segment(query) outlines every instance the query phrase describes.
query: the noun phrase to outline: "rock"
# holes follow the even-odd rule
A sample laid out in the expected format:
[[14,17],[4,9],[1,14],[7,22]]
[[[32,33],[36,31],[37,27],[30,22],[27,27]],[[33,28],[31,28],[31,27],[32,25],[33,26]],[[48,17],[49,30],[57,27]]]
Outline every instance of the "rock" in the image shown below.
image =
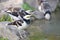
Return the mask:
[[18,30],[16,26],[14,25],[5,25],[11,22],[9,22],[5,21],[7,22],[0,22],[0,37],[3,36],[1,37],[8,38],[10,40],[17,40],[26,39],[28,35],[26,31],[24,30]]
[[[40,1],[42,0],[24,0],[24,2],[26,2],[31,6],[37,9],[38,9],[39,4],[40,6]],[[47,0],[45,1],[49,2],[50,5],[52,9],[52,11],[54,11],[56,7],[59,0]]]
[[60,0],[47,0],[47,1],[50,5],[53,12],[57,6],[57,5],[59,1]]
[[10,40],[19,40],[19,37],[15,34],[11,32],[8,28],[7,29],[5,24],[10,22],[0,22],[0,36],[5,37],[3,38],[8,38]]
[[19,39],[24,39],[28,37],[28,33],[27,35],[28,32],[24,30],[18,30],[15,25],[8,25],[7,28],[13,33],[19,37]]
[[8,7],[21,7],[22,3],[23,5],[23,0],[1,0],[0,3],[0,10]]

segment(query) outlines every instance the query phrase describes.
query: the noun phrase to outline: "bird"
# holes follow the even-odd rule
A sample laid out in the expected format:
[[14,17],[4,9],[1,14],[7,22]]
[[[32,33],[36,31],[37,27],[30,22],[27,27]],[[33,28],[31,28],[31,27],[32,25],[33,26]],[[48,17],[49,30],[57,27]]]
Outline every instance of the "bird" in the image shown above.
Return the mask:
[[[21,20],[17,20],[9,23],[6,25],[15,25],[15,27],[18,31],[20,39],[21,38],[22,39],[28,36],[25,34],[29,34],[28,30],[27,32],[27,28],[28,28],[30,23],[30,19],[31,15],[25,15],[22,19],[24,20],[19,19]],[[24,33],[19,32],[22,31]]]
[[23,20],[19,19],[21,20],[17,20],[13,22],[6,24],[9,25],[16,25],[16,28],[19,30],[23,30],[27,28],[30,23],[30,16],[32,15],[27,15],[23,17]]
[[24,10],[23,9],[15,8],[11,9],[13,8],[10,8],[6,11],[4,12],[7,12],[12,19],[14,19],[14,21],[10,23],[6,24],[9,25],[16,25],[18,27],[16,28],[20,30],[28,27],[27,26],[29,23],[30,25],[30,19],[31,15]]
[[41,5],[38,6],[38,10],[43,13],[44,13],[44,17],[46,20],[50,20],[51,18],[51,7],[48,3],[47,1],[42,1]]
[[6,11],[4,12],[7,12],[9,15],[14,21],[22,19],[23,21],[22,17],[26,15],[31,15],[29,13],[25,12],[26,11],[20,8],[12,8],[14,9],[10,8]]
[[23,40],[24,37],[22,36],[26,35],[25,36],[27,35],[25,33],[29,34],[26,29],[28,28],[30,23],[30,19],[31,15],[29,13],[25,12],[25,10],[15,8],[13,11],[9,10],[6,11],[13,20],[14,18],[14,21],[7,24],[5,25],[15,25],[15,28],[17,28],[17,30],[21,31],[22,29],[24,33],[23,33],[24,35],[22,35],[20,31],[19,33],[20,35],[20,39],[21,37]]

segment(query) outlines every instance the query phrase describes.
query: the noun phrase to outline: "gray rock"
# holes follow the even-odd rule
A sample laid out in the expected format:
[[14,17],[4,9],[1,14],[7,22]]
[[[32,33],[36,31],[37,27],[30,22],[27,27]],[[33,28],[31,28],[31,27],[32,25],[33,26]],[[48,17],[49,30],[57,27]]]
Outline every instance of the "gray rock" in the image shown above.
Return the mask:
[[[24,2],[26,2],[31,6],[37,9],[38,9],[39,4],[41,0],[24,0]],[[49,3],[51,7],[52,11],[54,11],[56,7],[59,0],[46,0],[48,3],[49,1]]]
[[23,0],[16,0],[18,1],[14,0],[1,0],[0,3],[3,7],[4,8],[12,6],[15,7],[21,7],[22,3],[23,5]]
[[11,22],[6,22],[8,21],[5,22],[0,22],[0,37],[3,36],[1,37],[8,38],[10,40],[17,40],[26,39],[27,37],[28,36],[26,31],[22,30],[18,30],[16,26],[14,25],[5,25]]
[[0,22],[0,36],[5,37],[3,38],[8,38],[10,40],[19,40],[19,37],[8,29],[5,24],[9,22]]

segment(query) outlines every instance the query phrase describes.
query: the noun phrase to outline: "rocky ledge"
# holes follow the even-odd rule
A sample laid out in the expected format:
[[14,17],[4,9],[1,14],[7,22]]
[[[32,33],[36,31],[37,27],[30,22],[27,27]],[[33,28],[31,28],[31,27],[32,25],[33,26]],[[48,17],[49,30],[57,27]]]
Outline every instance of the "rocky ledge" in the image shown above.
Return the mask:
[[19,37],[23,36],[22,39],[26,38],[27,36],[25,31],[22,30],[18,31],[20,30],[16,30],[18,29],[14,27],[16,26],[12,25],[6,26],[7,23],[10,23],[8,22],[0,22],[0,37],[8,38],[8,40],[20,40],[21,38]]

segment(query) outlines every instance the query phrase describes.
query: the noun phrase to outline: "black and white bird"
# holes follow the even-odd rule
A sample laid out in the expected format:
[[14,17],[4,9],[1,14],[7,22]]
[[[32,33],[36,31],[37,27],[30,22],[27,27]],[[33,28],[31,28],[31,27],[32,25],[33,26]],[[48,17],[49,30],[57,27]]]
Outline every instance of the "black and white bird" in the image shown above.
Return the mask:
[[15,8],[11,10],[11,7],[10,9],[6,11],[9,15],[14,21],[22,19],[22,17],[24,17],[26,15],[31,15],[20,8]]
[[43,13],[44,13],[44,15],[45,19],[50,20],[51,16],[51,7],[47,1],[46,0],[42,0],[44,1],[41,1],[41,5],[39,5],[38,10]]
[[27,15],[23,17],[23,20],[19,19],[21,20],[17,20],[13,22],[7,24],[10,25],[16,25],[16,27],[18,30],[22,30],[27,28],[30,23],[30,16],[32,15]]
[[[11,22],[5,25],[16,25],[14,27],[17,28],[17,30],[20,30],[18,31],[19,35],[18,36],[23,39],[24,37],[26,37],[28,33],[29,34],[29,32],[27,32],[27,30],[26,30],[29,27],[29,24],[30,24],[30,17],[32,16],[28,13],[29,11],[27,12],[21,9],[18,8],[14,8],[14,9],[10,10],[11,8],[9,10],[5,11],[6,12],[9,14],[9,16],[13,19],[13,22]],[[23,33],[19,32],[22,31]],[[20,36],[19,36],[20,35]]]
[[32,16],[23,10],[20,10],[16,11],[17,9],[14,11],[7,10],[6,12],[10,15],[8,16],[13,17],[11,18],[15,20],[14,21],[10,23],[7,24],[9,25],[16,25],[17,29],[21,30],[27,28],[30,23],[30,17]]

